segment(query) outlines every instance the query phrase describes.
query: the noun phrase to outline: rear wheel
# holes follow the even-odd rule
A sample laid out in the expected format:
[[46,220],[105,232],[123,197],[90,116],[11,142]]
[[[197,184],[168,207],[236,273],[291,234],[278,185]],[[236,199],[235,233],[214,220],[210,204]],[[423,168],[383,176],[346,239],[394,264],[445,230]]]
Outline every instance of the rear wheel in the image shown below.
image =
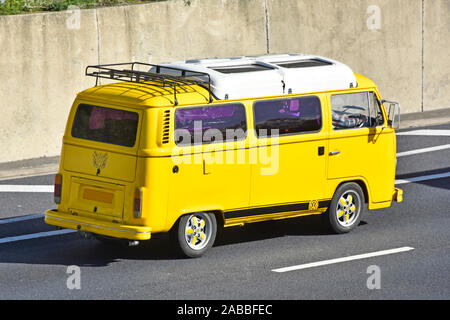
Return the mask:
[[215,240],[217,232],[217,222],[214,214],[201,212],[199,213],[185,215],[180,218],[172,233],[173,238],[173,242],[178,252],[184,256],[193,258],[202,256],[213,244]]
[[337,233],[345,233],[349,232],[359,224],[363,210],[365,200],[363,192],[360,186],[354,182],[341,185],[336,191],[331,202],[328,212],[328,222],[333,231]]

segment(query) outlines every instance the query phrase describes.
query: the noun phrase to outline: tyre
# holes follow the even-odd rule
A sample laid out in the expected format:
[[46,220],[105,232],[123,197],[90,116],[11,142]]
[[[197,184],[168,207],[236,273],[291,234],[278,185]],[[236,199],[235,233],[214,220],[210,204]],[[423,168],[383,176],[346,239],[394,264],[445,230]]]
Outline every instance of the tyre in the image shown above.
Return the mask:
[[192,214],[185,215],[180,218],[174,228],[172,234],[173,244],[177,252],[178,253],[185,257],[194,258],[202,256],[209,248],[211,248],[215,240],[217,232],[217,222],[214,214],[201,212]]
[[349,232],[357,226],[361,219],[365,201],[363,192],[360,186],[354,182],[341,185],[336,191],[331,201],[330,206],[328,209],[328,221],[331,228],[334,232],[340,234]]

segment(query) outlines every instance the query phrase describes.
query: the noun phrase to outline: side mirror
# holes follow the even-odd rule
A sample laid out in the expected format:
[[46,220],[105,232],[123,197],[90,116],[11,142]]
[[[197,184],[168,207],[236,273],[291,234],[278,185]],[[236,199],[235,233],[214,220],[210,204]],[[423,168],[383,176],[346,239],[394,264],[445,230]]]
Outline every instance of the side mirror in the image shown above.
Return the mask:
[[396,129],[397,131],[400,127],[400,104],[397,102],[385,100],[380,100],[381,104],[385,104],[385,103],[389,104],[389,108],[387,108],[388,121],[388,125],[392,128]]

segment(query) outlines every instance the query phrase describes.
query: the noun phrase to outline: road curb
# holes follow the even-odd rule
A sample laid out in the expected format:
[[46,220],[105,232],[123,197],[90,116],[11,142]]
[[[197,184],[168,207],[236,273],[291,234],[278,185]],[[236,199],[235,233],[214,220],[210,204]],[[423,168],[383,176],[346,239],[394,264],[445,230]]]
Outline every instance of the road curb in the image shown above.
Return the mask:
[[400,129],[414,128],[418,127],[431,126],[437,125],[450,124],[450,108],[443,108],[445,109],[440,109],[429,111],[424,112],[412,113],[401,115],[400,124]]
[[50,158],[40,158],[0,164],[0,181],[5,180],[10,180],[36,176],[54,174],[58,171],[59,167],[59,157],[52,157]]

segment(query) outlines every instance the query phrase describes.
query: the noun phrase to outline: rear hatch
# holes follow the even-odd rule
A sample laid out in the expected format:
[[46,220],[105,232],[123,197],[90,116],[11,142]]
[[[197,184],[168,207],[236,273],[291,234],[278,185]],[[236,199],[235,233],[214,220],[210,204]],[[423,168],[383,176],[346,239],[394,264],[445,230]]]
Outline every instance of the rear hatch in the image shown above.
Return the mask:
[[127,108],[107,107],[85,103],[80,103],[73,114],[69,119],[70,124],[64,138],[63,155],[63,167],[70,175],[70,185],[68,211],[87,216],[95,216],[120,220],[123,216],[126,186],[135,181],[136,173],[137,154],[139,135],[142,118],[142,111]]

